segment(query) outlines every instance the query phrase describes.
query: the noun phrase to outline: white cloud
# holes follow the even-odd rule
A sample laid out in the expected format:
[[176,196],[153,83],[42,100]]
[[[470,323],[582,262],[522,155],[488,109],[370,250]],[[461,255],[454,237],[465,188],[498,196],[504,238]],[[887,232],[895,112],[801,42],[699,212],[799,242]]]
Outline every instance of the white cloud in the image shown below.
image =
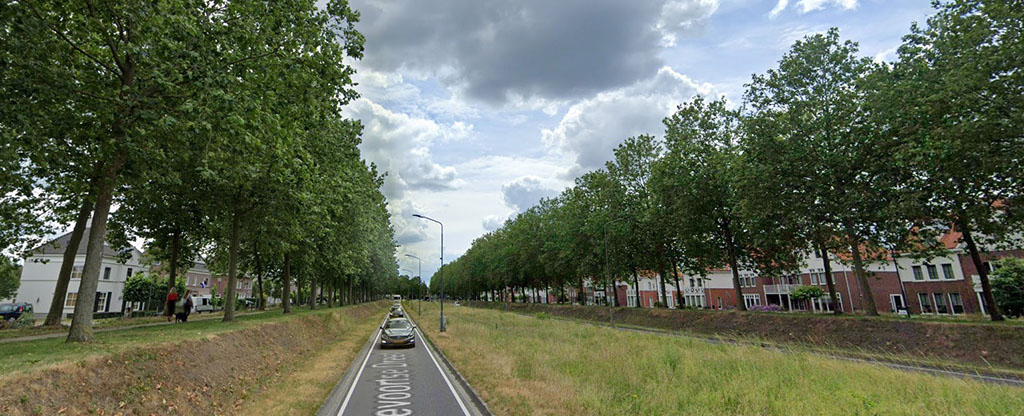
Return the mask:
[[[846,10],[851,10],[857,7],[859,0],[797,0],[796,5],[800,14],[805,14],[814,11],[823,9],[828,6],[834,6]],[[789,0],[778,0],[777,4],[769,13],[769,18],[774,18],[789,6]]]
[[507,218],[502,216],[496,215],[488,215],[483,219],[482,224],[483,228],[488,232],[493,231],[499,228],[503,225]]
[[674,46],[679,35],[698,30],[705,26],[710,17],[715,13],[719,6],[719,0],[701,0],[685,1],[673,0],[665,3],[662,7],[660,16],[656,27],[662,34],[662,43],[666,46]]
[[673,113],[678,105],[691,99],[696,95],[711,95],[715,90],[711,84],[700,84],[668,67],[663,67],[652,77],[638,82],[630,86],[600,93],[593,97],[581,101],[570,107],[556,127],[542,130],[542,141],[550,148],[574,160],[574,166],[569,166],[568,176],[575,176],[585,171],[603,167],[605,162],[611,159],[614,148],[626,138],[642,134],[660,135],[664,129],[662,122],[663,118]]
[[778,2],[774,8],[770,11],[769,16],[770,18],[774,18],[780,13],[788,6],[789,0],[778,0]]
[[541,199],[555,196],[558,194],[558,190],[544,185],[541,178],[534,176],[524,176],[518,178],[511,182],[502,186],[502,193],[504,202],[508,207],[520,212],[522,212],[539,203]]

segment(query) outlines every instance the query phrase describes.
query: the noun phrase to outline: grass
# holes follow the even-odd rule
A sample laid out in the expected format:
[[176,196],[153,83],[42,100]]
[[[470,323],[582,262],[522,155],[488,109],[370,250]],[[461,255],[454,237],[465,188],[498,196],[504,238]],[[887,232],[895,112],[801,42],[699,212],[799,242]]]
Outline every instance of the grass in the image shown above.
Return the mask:
[[623,331],[560,320],[466,307],[446,307],[449,324],[447,333],[437,333],[437,304],[425,305],[419,324],[486,401],[495,415],[618,415],[625,414],[648,415],[682,414],[775,415],[841,414],[848,415],[1017,415],[1024,409],[1024,389],[894,370],[876,365],[855,363],[798,352],[787,353],[748,346],[716,344],[686,338]]
[[361,348],[380,323],[381,317],[378,313],[358,319],[346,316],[342,316],[343,327],[336,341],[290,366],[275,380],[269,383],[261,391],[245,404],[239,413],[253,416],[268,415],[308,415],[315,414]]
[[184,324],[164,325],[100,332],[96,332],[94,342],[66,344],[64,337],[37,340],[19,341],[0,344],[0,374],[7,375],[18,372],[33,370],[60,363],[78,361],[128,350],[141,346],[214,336],[219,333],[245,328],[266,323],[290,319],[294,316],[315,313],[327,313],[325,309],[310,311],[305,308],[295,308],[293,314],[283,315],[280,310],[271,310],[237,317],[234,323],[225,323],[217,319],[195,321]]
[[[167,322],[166,317],[162,316],[144,316],[146,317],[124,318],[119,317],[115,318],[94,319],[93,324],[93,329],[102,329],[117,328]],[[23,337],[45,335],[62,333],[67,334],[71,321],[70,319],[65,319],[61,322],[64,327],[50,327],[36,326],[31,328],[7,329],[0,331],[0,340]],[[223,311],[211,313],[194,313],[190,316],[190,320],[218,319],[223,316]],[[247,313],[246,309],[235,312],[240,315]],[[36,320],[37,325],[41,323],[45,318],[45,316]],[[280,311],[280,308],[267,310],[276,310]]]

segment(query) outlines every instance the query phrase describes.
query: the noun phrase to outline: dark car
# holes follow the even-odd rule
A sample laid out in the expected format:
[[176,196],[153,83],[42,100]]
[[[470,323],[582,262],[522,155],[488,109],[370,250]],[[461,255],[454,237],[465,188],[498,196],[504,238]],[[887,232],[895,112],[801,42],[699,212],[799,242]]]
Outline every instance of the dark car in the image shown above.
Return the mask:
[[405,316],[404,311],[400,306],[396,305],[391,308],[391,309],[389,313],[389,318],[404,318]]
[[26,313],[32,314],[33,310],[32,304],[25,302],[21,302],[19,303],[8,303],[0,304],[0,319],[11,321],[16,320]]
[[404,318],[390,319],[380,328],[382,329],[380,341],[381,348],[401,346],[415,347],[415,326],[408,320]]

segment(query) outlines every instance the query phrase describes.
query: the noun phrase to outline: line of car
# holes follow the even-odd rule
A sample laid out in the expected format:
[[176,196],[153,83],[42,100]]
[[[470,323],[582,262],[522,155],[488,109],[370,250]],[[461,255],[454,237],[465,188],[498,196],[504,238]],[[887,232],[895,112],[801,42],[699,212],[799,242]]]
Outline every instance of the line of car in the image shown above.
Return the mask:
[[405,347],[414,348],[416,343],[415,329],[415,325],[406,317],[405,312],[401,305],[400,301],[396,301],[394,305],[390,309],[388,318],[381,327],[380,344],[380,348],[399,347]]

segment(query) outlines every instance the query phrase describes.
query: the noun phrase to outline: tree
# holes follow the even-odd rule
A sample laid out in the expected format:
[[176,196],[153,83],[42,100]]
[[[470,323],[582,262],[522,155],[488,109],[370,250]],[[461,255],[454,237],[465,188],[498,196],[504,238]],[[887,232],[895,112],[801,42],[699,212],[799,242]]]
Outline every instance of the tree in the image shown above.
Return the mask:
[[702,97],[695,97],[691,102],[680,106],[676,113],[665,119],[666,131],[666,156],[656,164],[654,181],[666,210],[664,229],[670,229],[679,245],[685,267],[691,273],[706,276],[707,270],[727,265],[731,268],[738,309],[745,310],[739,276],[739,268],[748,262],[749,239],[744,220],[737,212],[741,194],[738,183],[739,172],[744,168],[739,150],[739,145],[743,132],[740,115],[737,111],[728,110],[724,99],[706,103]]
[[0,255],[0,300],[5,299],[13,299],[17,294],[18,289],[20,285],[20,274],[21,268],[16,265],[8,257]]
[[1003,258],[997,262],[997,269],[993,272],[992,283],[993,296],[996,304],[1005,315],[1012,317],[1017,317],[1024,316],[1024,259],[1014,258]]
[[924,27],[914,24],[899,50],[899,59],[886,75],[889,82],[875,97],[876,107],[892,109],[885,116],[887,131],[902,142],[897,152],[900,166],[914,175],[903,185],[916,196],[912,215],[923,219],[922,229],[948,229],[950,224],[959,232],[978,271],[988,312],[994,321],[1003,320],[980,252],[1013,241],[1024,227],[1024,217],[1018,210],[1024,202],[1024,171],[1019,167],[1024,155],[1024,78],[1020,69],[1024,66],[1024,38],[1019,24],[1024,18],[1024,2],[1018,0],[1004,1],[958,0],[935,4],[937,10]]
[[878,315],[864,265],[865,258],[885,253],[874,248],[882,244],[879,229],[889,228],[889,222],[897,221],[886,208],[902,171],[888,163],[895,148],[895,141],[887,139],[868,119],[863,103],[864,90],[858,85],[873,69],[870,59],[856,57],[858,46],[852,41],[841,41],[837,28],[822,34],[815,34],[796,42],[779,63],[778,69],[769,70],[766,75],[755,75],[748,87],[746,99],[754,111],[744,143],[743,152],[749,168],[745,187],[751,197],[745,211],[764,236],[777,230],[782,238],[768,236],[757,244],[777,254],[775,248],[788,246],[797,257],[807,249],[791,242],[797,236],[810,245],[824,261],[826,282],[833,302],[837,304],[830,262],[830,252],[849,254],[857,281],[864,292],[864,310],[869,315]]

